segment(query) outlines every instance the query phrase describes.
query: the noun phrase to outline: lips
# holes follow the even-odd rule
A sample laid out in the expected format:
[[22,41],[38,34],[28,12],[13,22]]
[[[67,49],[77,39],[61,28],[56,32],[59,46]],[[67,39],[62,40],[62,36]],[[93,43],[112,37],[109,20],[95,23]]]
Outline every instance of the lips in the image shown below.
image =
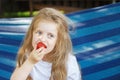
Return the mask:
[[37,44],[36,50],[37,49],[38,49],[42,47],[47,48],[47,47],[44,43],[40,42]]

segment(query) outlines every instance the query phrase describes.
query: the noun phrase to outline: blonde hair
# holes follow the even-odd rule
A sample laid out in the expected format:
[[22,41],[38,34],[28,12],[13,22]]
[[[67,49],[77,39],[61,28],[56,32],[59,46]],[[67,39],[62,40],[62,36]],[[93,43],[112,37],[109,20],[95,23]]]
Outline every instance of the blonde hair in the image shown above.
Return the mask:
[[50,21],[56,23],[58,25],[57,29],[58,31],[58,35],[57,33],[58,37],[56,43],[56,44],[53,50],[48,54],[49,56],[46,55],[48,59],[52,62],[52,67],[50,80],[66,80],[67,78],[67,73],[66,66],[67,62],[66,62],[68,58],[68,54],[72,52],[72,45],[69,35],[68,25],[67,18],[61,13],[57,10],[52,8],[44,8],[40,10],[38,14],[34,17],[30,26],[27,33],[23,43],[21,47],[18,52],[18,57],[17,61],[18,63],[18,67],[19,67],[23,64],[26,59],[26,54],[27,52],[31,52],[33,48],[32,45],[32,36],[34,29],[35,31],[36,26],[41,20]]

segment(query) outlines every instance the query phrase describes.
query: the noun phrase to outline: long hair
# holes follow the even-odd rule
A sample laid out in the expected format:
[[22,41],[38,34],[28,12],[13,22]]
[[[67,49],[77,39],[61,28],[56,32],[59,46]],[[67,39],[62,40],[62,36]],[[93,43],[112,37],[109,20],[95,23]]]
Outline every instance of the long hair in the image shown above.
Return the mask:
[[58,32],[58,37],[54,48],[51,52],[46,55],[49,61],[50,60],[52,63],[52,67],[50,80],[66,80],[67,78],[67,72],[66,67],[68,66],[66,66],[69,53],[73,52],[72,51],[72,45],[69,34],[68,25],[67,18],[61,13],[57,10],[56,9],[48,8],[44,8],[40,10],[38,14],[34,17],[30,26],[27,33],[22,45],[18,52],[17,63],[18,63],[18,67],[19,67],[23,64],[26,59],[26,55],[27,53],[32,51],[33,50],[32,43],[32,39],[33,35],[32,37],[33,32],[35,29],[37,24],[42,20],[49,21],[53,22],[59,26],[57,28]]

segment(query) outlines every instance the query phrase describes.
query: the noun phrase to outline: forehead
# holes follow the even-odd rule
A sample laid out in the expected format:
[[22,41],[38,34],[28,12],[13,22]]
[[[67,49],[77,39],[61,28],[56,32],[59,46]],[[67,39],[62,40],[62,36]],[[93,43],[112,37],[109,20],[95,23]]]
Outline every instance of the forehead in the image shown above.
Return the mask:
[[55,33],[56,34],[58,26],[55,22],[49,21],[42,21],[38,22],[38,24],[36,26],[36,30],[39,30],[47,32]]

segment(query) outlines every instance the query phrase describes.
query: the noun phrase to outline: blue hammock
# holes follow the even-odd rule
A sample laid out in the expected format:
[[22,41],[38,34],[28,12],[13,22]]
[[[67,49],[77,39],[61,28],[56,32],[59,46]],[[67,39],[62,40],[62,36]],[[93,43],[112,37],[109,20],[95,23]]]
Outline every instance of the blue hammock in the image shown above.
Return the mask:
[[[82,75],[83,80],[120,80],[120,3],[115,3],[117,4],[112,4],[94,8],[89,9],[75,12],[71,13],[65,15],[68,16],[72,22],[72,23],[69,24],[74,26],[74,30],[72,30],[70,31],[70,35],[72,40],[74,53],[76,55],[78,62],[79,63],[81,67]],[[15,67],[16,54],[24,37],[26,31],[29,26],[32,19],[32,17],[28,18],[10,18],[0,19],[0,80],[9,80],[10,77]]]

